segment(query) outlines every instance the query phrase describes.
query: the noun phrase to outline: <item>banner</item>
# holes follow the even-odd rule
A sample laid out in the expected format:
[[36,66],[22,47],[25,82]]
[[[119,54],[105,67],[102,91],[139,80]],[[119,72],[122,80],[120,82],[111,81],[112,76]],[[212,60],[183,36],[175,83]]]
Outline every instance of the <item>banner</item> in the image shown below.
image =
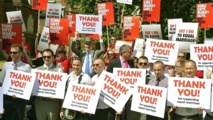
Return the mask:
[[159,22],[160,20],[160,10],[161,0],[143,0],[142,16],[142,22]]
[[132,5],[132,0],[117,0],[118,3],[122,3]]
[[109,25],[113,25],[114,23],[114,12],[113,3],[111,2],[106,2],[104,3],[98,3],[97,6],[98,11],[98,15],[103,15],[103,20],[102,25],[104,26]]
[[68,21],[69,23],[68,19],[58,18],[50,18],[49,21],[50,19],[49,24],[49,29],[50,39],[52,44],[62,44],[67,45],[69,44],[68,37],[69,25]]
[[168,98],[167,96],[168,101],[175,105],[179,107],[197,108],[201,107],[206,109],[210,109],[210,103],[211,85],[211,81],[207,79],[189,78],[182,78],[172,77],[174,78],[169,78],[168,83]]
[[37,70],[32,70],[32,72],[30,72],[36,76],[36,79],[35,84],[33,89],[33,93],[35,96],[48,97],[62,99],[64,99],[65,88],[67,79],[67,74],[65,73],[55,72],[49,71],[39,70],[35,69]]
[[6,12],[8,23],[11,23],[14,24],[12,23],[17,24],[22,24],[22,32],[25,32],[26,30],[25,24],[23,19],[21,11],[14,11],[10,12]]
[[2,23],[0,28],[2,29],[0,30],[2,33],[1,32],[2,36],[2,49],[8,51],[10,50],[10,46],[13,44],[22,44],[22,25],[20,24],[10,24]]
[[123,30],[125,31],[121,32],[124,34],[122,34],[123,36],[123,40],[135,40],[136,38],[140,38],[140,30],[139,26],[140,22],[139,21],[139,17],[125,16],[124,17],[124,21]]
[[30,5],[32,5],[32,9],[35,10],[46,10],[47,5],[48,1],[49,0],[32,0],[32,4]]
[[136,83],[145,84],[146,76],[146,69],[142,69],[126,68],[127,69],[119,68],[113,68],[113,74],[116,75],[119,80],[127,86],[131,88],[134,88],[134,86]]
[[101,90],[100,99],[109,106],[113,108],[115,111],[120,112],[121,112],[128,99],[129,99],[132,93],[131,88],[130,88],[123,83],[111,73],[104,71],[103,71],[96,82],[96,84],[100,85],[102,89]]
[[14,70],[7,69],[6,71],[6,75],[4,79],[3,86],[3,93],[6,95],[13,96],[14,94],[17,98],[26,99],[24,100],[29,100],[31,95],[32,90],[34,85],[35,79],[35,75],[30,73],[22,72]]
[[178,19],[168,19],[168,39],[171,40],[172,40],[172,36],[175,34],[176,30],[176,23],[182,23],[182,18]]
[[140,86],[142,85],[137,84],[135,88],[134,89],[133,94],[134,92],[132,99],[133,102],[131,104],[131,110],[134,111],[141,113],[142,113],[158,117],[163,118],[164,118],[164,115],[166,103],[167,92],[167,88],[153,86],[147,85]]
[[0,87],[0,113],[3,113],[4,109],[3,108],[3,89],[4,88]]
[[194,60],[195,61],[198,68],[199,69],[205,69],[207,67],[213,67],[213,45],[211,44],[193,44],[195,45],[190,45],[190,58]]
[[196,6],[196,22],[200,23],[199,24],[199,28],[213,28],[213,22],[212,18],[213,14],[213,9],[212,5],[213,3],[198,3]]
[[159,24],[155,24],[157,25],[142,25],[142,29],[143,39],[151,38],[156,39],[162,39],[161,25]]
[[47,4],[46,17],[45,22],[45,26],[49,26],[49,18],[61,18],[61,13],[62,5],[57,3],[58,4],[54,3],[49,3]]
[[102,32],[102,15],[83,15],[77,14],[76,17],[76,31],[78,31],[80,33],[95,34],[101,34]]
[[70,82],[68,89],[66,93],[65,100],[64,98],[63,108],[71,109],[74,110],[79,111],[83,111],[87,113],[94,114],[95,114],[96,109],[98,101],[100,95],[100,91],[101,91],[99,87],[89,86],[88,85],[74,84]]
[[69,37],[75,37],[76,25],[76,15],[74,14],[67,14],[69,15],[65,15],[65,18],[69,20]]
[[134,56],[138,58],[141,57],[144,49],[143,50],[144,42],[145,42],[144,39],[142,39],[136,38],[134,45],[133,53],[132,56]]
[[174,41],[162,40],[151,39],[147,39],[146,43],[145,54],[145,55],[148,59],[150,63],[153,63],[158,60],[162,61],[165,65],[170,65],[174,66],[176,61],[176,59],[174,59],[174,56],[177,56],[178,54],[179,43]]
[[126,44],[132,46],[132,41],[127,41],[117,40],[115,46],[115,51],[113,52],[118,53],[119,53],[119,50],[122,45]]
[[[49,33],[49,28],[48,27],[44,27],[39,41],[38,48],[37,50],[42,51],[48,48]],[[50,48],[55,54],[56,52],[56,50],[58,46],[56,45],[50,44]]]

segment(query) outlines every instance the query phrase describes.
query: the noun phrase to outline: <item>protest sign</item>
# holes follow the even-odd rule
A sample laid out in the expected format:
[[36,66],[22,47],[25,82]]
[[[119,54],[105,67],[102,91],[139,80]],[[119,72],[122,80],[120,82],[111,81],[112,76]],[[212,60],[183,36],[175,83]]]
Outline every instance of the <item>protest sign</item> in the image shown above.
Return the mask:
[[113,3],[111,2],[106,2],[104,3],[98,3],[97,6],[98,11],[98,15],[103,15],[103,20],[102,25],[104,26],[109,25],[113,25],[114,23],[114,12]]
[[70,109],[78,111],[83,111],[87,113],[94,114],[95,114],[96,108],[100,94],[100,90],[101,91],[99,87],[89,86],[88,85],[74,84],[70,82],[69,85],[68,90],[67,90],[63,105],[63,109],[64,108]]
[[161,3],[160,5],[161,1],[159,0],[143,0],[142,16],[142,21],[145,22],[159,22],[160,20],[160,7]]
[[118,3],[122,3],[131,5],[132,4],[132,0],[117,0]]
[[194,60],[195,61],[198,68],[201,69],[205,69],[205,67],[213,67],[213,44],[193,44],[195,45],[190,45],[190,58]]
[[175,65],[176,59],[174,59],[174,56],[177,56],[178,54],[179,43],[174,41],[162,40],[151,39],[147,39],[146,44],[145,53],[145,57],[146,55],[150,63],[153,63],[158,60],[162,61],[164,64],[169,65],[173,65],[171,66]]
[[196,44],[196,40],[198,27],[198,23],[177,23],[176,26],[176,31],[174,35],[173,36],[172,40],[175,41],[179,42],[179,51],[182,52],[190,52],[189,49],[191,44]]
[[100,40],[99,35],[97,34],[84,34],[85,39],[87,37],[93,38],[91,39],[93,40]]
[[181,24],[182,22],[182,18],[178,19],[168,19],[168,39],[171,40],[172,40],[172,36],[175,34],[176,30],[176,23],[180,22]]
[[138,84],[137,84],[134,89],[133,92],[134,93],[132,99],[133,102],[131,104],[131,110],[134,111],[141,113],[142,113],[158,117],[163,118],[164,118],[165,107],[167,94],[167,88],[153,86],[147,85],[140,86],[142,85]]
[[57,4],[55,3],[48,3],[47,6],[46,16],[45,21],[45,26],[49,26],[49,18],[61,18],[61,13],[62,5],[58,3]]
[[2,29],[0,30],[2,33],[2,49],[8,51],[10,50],[10,46],[13,44],[21,44],[22,42],[22,33],[21,28],[22,30],[22,25],[20,24],[10,24],[2,23],[0,28]]
[[67,23],[69,22],[68,19],[56,18],[50,18],[49,21],[50,19],[49,24],[49,31],[50,39],[52,44],[62,44],[67,45],[69,44],[68,39],[69,24]]
[[46,10],[47,5],[48,1],[49,0],[32,0],[32,9],[35,10]]
[[139,17],[135,17],[134,15],[134,17],[130,16],[124,16],[124,20],[123,31],[122,36],[123,34],[123,40],[135,40],[136,38],[140,38],[140,33],[139,29],[140,31],[139,24],[140,24],[139,21]]
[[211,104],[210,102],[211,106],[211,110],[210,108],[211,112],[213,112],[213,74],[211,74]]
[[119,53],[119,50],[122,45],[126,44],[132,46],[132,41],[125,41],[117,40],[115,46],[115,53]]
[[123,83],[111,73],[104,71],[103,71],[96,82],[96,84],[100,85],[102,89],[101,90],[100,99],[105,103],[114,109],[115,111],[120,112],[121,112],[128,99],[129,99],[132,93],[131,88],[130,88]]
[[[49,33],[49,28],[48,27],[44,27],[39,41],[38,48],[39,51],[43,51],[43,50],[48,48]],[[57,45],[50,44],[50,49],[55,53],[56,53]]]
[[66,17],[69,21],[69,37],[75,37],[76,25],[76,15],[74,14],[67,14],[69,15],[65,15],[65,19]]
[[25,24],[23,19],[21,11],[12,11],[10,12],[6,12],[8,23],[17,24],[22,24],[22,31],[25,32],[26,30]]
[[162,39],[161,25],[159,24],[155,24],[157,25],[142,25],[142,29],[143,39],[152,38],[158,39]]
[[35,96],[48,97],[62,99],[64,99],[65,88],[67,79],[67,74],[65,73],[54,72],[50,71],[39,70],[35,69],[37,70],[32,70],[32,72],[30,72],[36,76],[36,79],[35,84],[33,89],[33,93]]
[[213,44],[213,38],[205,38],[204,43],[205,44]]
[[135,41],[133,52],[132,56],[134,56],[138,58],[141,57],[144,50],[143,48],[145,40],[144,42],[144,39],[139,39],[138,37]]
[[76,17],[76,31],[78,31],[80,33],[95,34],[101,34],[102,32],[102,15],[83,15],[77,14]]
[[3,111],[3,89],[4,88],[0,87],[0,113],[3,113],[4,109]]
[[212,3],[198,3],[196,6],[196,22],[200,23],[199,24],[199,28],[213,28],[213,22],[212,18],[213,14],[213,10]]
[[[207,79],[189,78],[181,78],[173,77],[168,79],[168,95],[167,99],[173,104],[179,107],[200,108],[201,106],[201,108],[210,109],[210,103],[211,81]],[[210,101],[207,101],[208,100]]]
[[34,85],[35,79],[35,75],[33,74],[27,73],[25,72],[7,69],[6,71],[6,75],[4,79],[3,86],[3,93],[6,95],[13,96],[14,94],[17,98],[26,99],[24,100],[29,100],[31,95],[32,90]]
[[113,68],[113,74],[117,76],[117,77],[120,81],[121,82],[125,84],[125,85],[131,87],[129,88],[134,88],[134,86],[136,83],[145,84],[146,74],[146,70],[144,69],[139,69],[129,68],[125,69],[121,68]]

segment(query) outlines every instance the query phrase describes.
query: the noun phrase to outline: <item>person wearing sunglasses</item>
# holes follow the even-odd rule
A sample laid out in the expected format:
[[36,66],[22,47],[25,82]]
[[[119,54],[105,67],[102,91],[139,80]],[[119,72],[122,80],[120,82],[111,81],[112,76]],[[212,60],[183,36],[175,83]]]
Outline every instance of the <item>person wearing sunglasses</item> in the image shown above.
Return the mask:
[[[23,53],[23,48],[21,45],[17,44],[12,44],[9,52],[11,57],[12,61],[4,63],[3,67],[2,68],[2,72],[0,76],[0,86],[1,86],[3,82],[6,75],[6,70],[8,69],[20,71],[29,73],[31,72],[31,68],[29,64],[24,63],[21,58]],[[24,120],[24,116],[26,104],[26,100],[18,98],[17,99],[15,95],[12,96],[4,95],[4,114],[2,115],[2,119],[5,120]]]
[[147,57],[146,56],[142,56],[138,58],[137,68],[138,67],[140,69],[146,69],[146,79],[145,84],[149,84],[148,83],[150,79],[151,74],[150,73],[147,69],[149,68],[149,62]]

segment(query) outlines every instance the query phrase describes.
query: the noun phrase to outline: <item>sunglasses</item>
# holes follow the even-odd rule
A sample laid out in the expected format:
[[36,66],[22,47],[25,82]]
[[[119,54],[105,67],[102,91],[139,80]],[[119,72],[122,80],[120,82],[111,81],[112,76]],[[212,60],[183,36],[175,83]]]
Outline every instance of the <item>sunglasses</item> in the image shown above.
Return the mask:
[[46,58],[50,59],[52,57],[50,56],[44,56],[41,58],[45,59]]
[[94,66],[99,67],[99,64],[93,64],[93,67],[96,67]]
[[141,63],[138,63],[140,66],[145,65],[146,67],[147,63],[139,62]]
[[10,54],[14,54],[14,55],[20,52],[9,52]]

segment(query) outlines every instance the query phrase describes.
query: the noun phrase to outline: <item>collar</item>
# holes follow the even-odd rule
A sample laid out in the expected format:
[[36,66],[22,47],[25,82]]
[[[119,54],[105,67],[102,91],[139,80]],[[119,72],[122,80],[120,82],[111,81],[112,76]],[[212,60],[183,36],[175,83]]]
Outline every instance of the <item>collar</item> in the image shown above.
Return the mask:
[[[161,78],[160,76],[160,81],[165,78],[164,74]],[[157,77],[156,80],[157,82]]]
[[44,63],[44,68],[49,68],[49,69],[53,67],[53,63],[48,66],[45,64]]
[[119,59],[120,58],[121,63],[122,63],[127,60],[123,59],[120,55]]
[[14,63],[12,60],[12,64],[16,64],[18,67],[20,65],[22,61],[17,62],[19,63]]

